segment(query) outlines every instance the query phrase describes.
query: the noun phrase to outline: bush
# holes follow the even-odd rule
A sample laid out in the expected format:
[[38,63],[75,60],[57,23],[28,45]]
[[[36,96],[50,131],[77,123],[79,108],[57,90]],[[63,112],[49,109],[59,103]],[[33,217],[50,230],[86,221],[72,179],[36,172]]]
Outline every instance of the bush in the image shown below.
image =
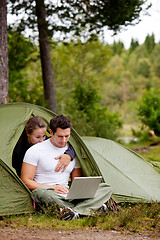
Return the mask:
[[151,90],[146,91],[142,98],[141,102],[138,108],[138,114],[139,118],[143,124],[149,127],[149,129],[154,130],[155,134],[159,136],[160,136],[160,90],[153,89],[149,89]]
[[74,124],[73,128],[74,127],[80,135],[83,135],[100,137],[112,139],[116,139],[118,135],[118,130],[121,128],[122,124],[121,120],[119,118],[119,114],[110,112],[105,106],[101,106],[100,101],[100,97],[98,93],[98,89],[92,87],[90,83],[86,83],[82,85],[80,82],[78,82],[75,89],[73,93],[73,100],[68,104],[67,113]]

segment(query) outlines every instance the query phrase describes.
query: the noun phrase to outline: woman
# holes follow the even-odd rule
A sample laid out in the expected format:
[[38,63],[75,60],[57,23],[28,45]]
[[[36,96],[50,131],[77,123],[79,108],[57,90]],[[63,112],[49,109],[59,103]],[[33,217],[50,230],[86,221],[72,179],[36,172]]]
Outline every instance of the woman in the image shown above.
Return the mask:
[[[16,171],[18,176],[20,177],[21,169],[24,156],[27,150],[33,145],[40,142],[44,141],[47,137],[46,138],[47,125],[45,121],[40,117],[38,116],[34,116],[28,120],[25,126],[25,128],[13,151],[12,159],[12,163],[13,169],[14,167]],[[60,159],[60,161],[58,161],[57,166],[55,170],[58,172],[58,171],[62,170],[62,172],[65,170],[71,160],[75,157],[75,153],[74,150],[70,144],[69,147],[65,152],[65,153],[61,155],[56,157],[56,159]]]

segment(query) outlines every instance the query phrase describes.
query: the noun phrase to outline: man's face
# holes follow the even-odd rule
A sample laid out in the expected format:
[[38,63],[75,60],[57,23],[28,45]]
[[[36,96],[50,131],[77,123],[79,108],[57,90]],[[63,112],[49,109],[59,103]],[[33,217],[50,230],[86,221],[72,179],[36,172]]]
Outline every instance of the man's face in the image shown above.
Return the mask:
[[55,146],[61,148],[65,147],[70,137],[71,130],[70,128],[62,129],[61,128],[57,128],[56,132],[53,134],[52,130],[50,130],[51,136],[51,143]]

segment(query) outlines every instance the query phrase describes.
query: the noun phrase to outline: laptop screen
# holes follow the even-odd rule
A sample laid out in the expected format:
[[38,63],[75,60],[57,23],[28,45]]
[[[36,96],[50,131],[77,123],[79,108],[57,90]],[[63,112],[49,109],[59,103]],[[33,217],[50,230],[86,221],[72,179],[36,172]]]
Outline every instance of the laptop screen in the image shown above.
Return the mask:
[[93,177],[75,177],[71,185],[71,187],[68,194],[67,193],[66,199],[78,199],[89,198],[93,198],[95,194],[102,179],[102,176],[95,176]]

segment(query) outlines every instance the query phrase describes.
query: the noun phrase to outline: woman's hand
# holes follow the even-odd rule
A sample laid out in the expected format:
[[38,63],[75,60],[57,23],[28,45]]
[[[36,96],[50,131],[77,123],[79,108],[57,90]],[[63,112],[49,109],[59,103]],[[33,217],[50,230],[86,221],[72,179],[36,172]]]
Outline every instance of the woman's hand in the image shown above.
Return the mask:
[[57,164],[56,168],[55,169],[56,172],[58,172],[62,170],[63,173],[69,164],[71,160],[71,156],[67,154],[63,154],[59,156],[54,159],[60,159],[58,163]]

